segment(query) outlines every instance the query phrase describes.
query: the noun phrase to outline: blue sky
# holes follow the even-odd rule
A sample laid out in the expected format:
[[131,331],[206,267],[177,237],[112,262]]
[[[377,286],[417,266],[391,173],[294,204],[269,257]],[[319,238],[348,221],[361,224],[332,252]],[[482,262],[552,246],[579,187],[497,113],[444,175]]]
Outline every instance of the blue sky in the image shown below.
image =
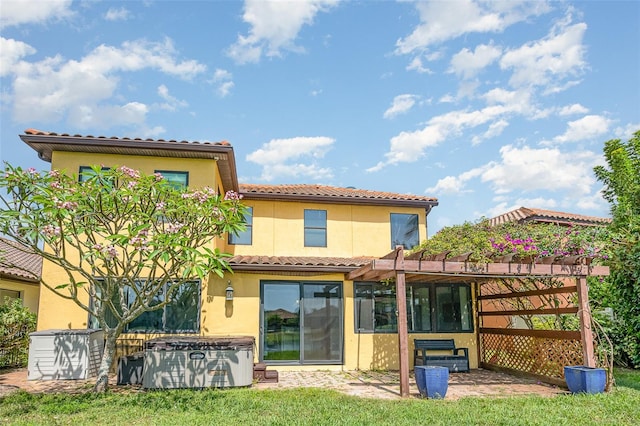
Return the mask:
[[430,213],[429,232],[483,216],[490,217],[523,206],[600,216],[609,214],[591,169],[602,162],[603,142],[613,138],[628,139],[640,126],[640,1],[523,2],[513,1],[266,1],[1,1],[0,6],[1,160],[26,167],[49,168],[17,137],[28,128],[74,134],[232,142],[241,183],[316,183],[439,197],[440,205]]

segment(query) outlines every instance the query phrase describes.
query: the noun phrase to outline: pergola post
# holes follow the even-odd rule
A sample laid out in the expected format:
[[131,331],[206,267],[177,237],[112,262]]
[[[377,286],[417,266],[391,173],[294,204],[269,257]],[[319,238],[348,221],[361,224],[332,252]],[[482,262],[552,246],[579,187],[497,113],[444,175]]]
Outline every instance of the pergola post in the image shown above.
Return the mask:
[[589,367],[596,367],[593,340],[593,335],[591,325],[591,314],[589,304],[587,280],[585,276],[581,276],[576,278],[578,301],[579,306],[578,315],[580,323],[580,329],[583,351],[584,364]]
[[401,397],[407,397],[410,395],[409,388],[409,368],[408,333],[407,316],[406,293],[406,287],[404,265],[404,255],[402,246],[398,246],[396,250],[395,275],[396,279],[396,301],[398,310],[397,314],[397,318],[399,342],[399,356],[400,378],[400,393]]

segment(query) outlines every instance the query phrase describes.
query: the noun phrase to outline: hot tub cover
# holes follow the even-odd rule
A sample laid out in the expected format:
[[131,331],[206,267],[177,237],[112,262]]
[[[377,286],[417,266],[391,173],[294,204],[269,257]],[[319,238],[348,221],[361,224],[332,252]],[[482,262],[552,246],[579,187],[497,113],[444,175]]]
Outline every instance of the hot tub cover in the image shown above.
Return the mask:
[[173,337],[162,337],[149,340],[144,344],[147,351],[162,351],[185,350],[232,350],[253,349],[255,342],[254,337],[250,336],[205,337],[185,336],[177,336]]

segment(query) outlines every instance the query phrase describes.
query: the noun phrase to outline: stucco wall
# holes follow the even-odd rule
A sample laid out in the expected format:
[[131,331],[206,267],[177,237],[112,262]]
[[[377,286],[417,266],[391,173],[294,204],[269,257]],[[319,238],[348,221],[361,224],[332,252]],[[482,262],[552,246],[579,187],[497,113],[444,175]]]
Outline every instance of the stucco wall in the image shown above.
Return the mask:
[[[252,245],[227,245],[227,251],[236,255],[293,256],[353,257],[367,256],[380,257],[392,251],[391,242],[390,213],[418,214],[420,242],[426,239],[426,217],[424,208],[407,208],[295,202],[243,200],[244,204],[253,208],[253,226]],[[304,209],[327,210],[327,247],[304,247],[304,213]]]
[[38,314],[39,292],[39,284],[22,281],[0,276],[0,289],[15,291],[19,291],[24,306],[28,308],[32,312]]

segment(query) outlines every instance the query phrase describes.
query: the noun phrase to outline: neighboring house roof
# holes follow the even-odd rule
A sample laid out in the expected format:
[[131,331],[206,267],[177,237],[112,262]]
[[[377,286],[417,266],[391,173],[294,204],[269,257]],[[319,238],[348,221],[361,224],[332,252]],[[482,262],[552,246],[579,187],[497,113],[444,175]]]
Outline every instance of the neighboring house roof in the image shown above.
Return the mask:
[[349,272],[369,263],[375,257],[361,257],[351,258],[329,257],[307,257],[285,256],[259,256],[237,255],[230,258],[228,262],[234,271],[279,271],[312,272],[335,272],[342,273]]
[[396,193],[375,191],[351,188],[337,187],[313,184],[270,185],[250,184],[240,184],[239,189],[244,198],[250,200],[308,201],[313,202],[378,205],[422,207],[428,209],[439,204],[437,198]]
[[72,135],[64,133],[60,134],[32,129],[28,129],[19,137],[37,152],[40,159],[51,162],[52,151],[83,152],[166,157],[212,159],[217,161],[224,189],[238,191],[237,174],[233,148],[228,141],[214,142],[182,141],[158,139],[144,139],[139,138]]
[[42,267],[42,257],[32,252],[27,248],[13,241],[0,237],[0,275],[16,279],[33,282],[40,282]]
[[490,219],[490,224],[493,226],[509,222],[527,223],[525,222],[550,223],[564,225],[574,224],[587,226],[604,225],[611,222],[610,218],[597,217],[540,209],[524,207],[520,208],[500,215]]

